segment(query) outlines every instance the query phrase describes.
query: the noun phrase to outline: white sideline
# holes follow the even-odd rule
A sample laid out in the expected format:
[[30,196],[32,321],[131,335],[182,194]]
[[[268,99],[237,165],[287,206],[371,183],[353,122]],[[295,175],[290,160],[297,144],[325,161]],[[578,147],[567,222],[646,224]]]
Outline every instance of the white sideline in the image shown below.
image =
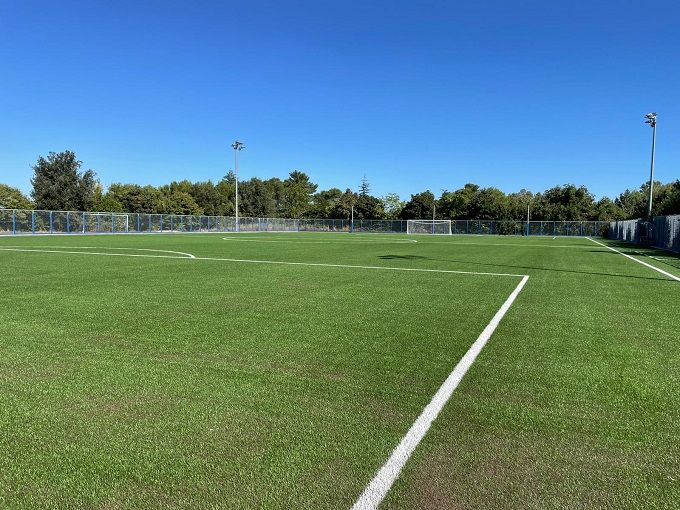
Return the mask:
[[398,477],[403,467],[445,405],[460,382],[473,363],[528,280],[529,276],[523,276],[523,278],[466,353],[456,365],[453,370],[435,394],[387,460],[379,470],[352,507],[352,510],[373,510],[377,508],[388,492]]
[[[95,249],[112,250],[135,251],[143,251],[150,252],[167,253],[183,255],[187,258],[196,258],[195,256],[189,253],[177,251],[156,249],[138,248],[113,247],[97,246],[62,246],[52,245],[46,246],[34,245],[30,245],[31,248],[50,249],[73,249]],[[24,246],[8,245],[3,245],[2,248],[24,248]]]
[[623,256],[640,264],[656,271],[676,281],[680,281],[680,277],[674,275],[659,268],[633,257],[607,245],[593,239],[586,237],[591,241]]
[[513,277],[523,277],[526,275],[505,273],[479,272],[455,270],[417,268],[408,268],[389,266],[369,266],[345,264],[337,264],[302,262],[278,261],[264,260],[208,257],[161,255],[118,253],[54,250],[24,248],[0,247],[0,251],[25,252],[66,254],[110,256],[145,258],[163,258],[167,259],[217,261],[259,264],[325,267],[358,269],[433,273],[456,274],[479,275]]
[[[4,247],[0,247],[0,251],[25,252],[45,253],[72,254],[108,256],[128,257],[147,258],[158,258],[177,259],[194,260],[198,258],[188,253],[184,256],[168,255],[157,255],[141,254],[121,253],[100,252],[78,251],[58,250],[38,249],[22,248]],[[164,250],[147,250],[150,251],[154,251],[174,253],[178,254],[184,252],[172,252]],[[79,248],[77,247],[68,247],[71,248]]]

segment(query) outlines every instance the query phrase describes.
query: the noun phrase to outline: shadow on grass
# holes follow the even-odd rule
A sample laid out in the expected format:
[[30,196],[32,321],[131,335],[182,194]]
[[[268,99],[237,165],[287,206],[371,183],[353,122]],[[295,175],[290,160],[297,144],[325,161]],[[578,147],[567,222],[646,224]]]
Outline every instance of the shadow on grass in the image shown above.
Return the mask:
[[[442,259],[412,255],[382,255],[377,258],[384,260],[427,260],[435,262],[455,263],[498,268],[507,268],[554,272],[578,274],[625,278],[647,280],[664,281],[676,283],[669,279],[664,277],[650,277],[601,272],[595,271],[584,271],[569,269],[563,269],[521,265],[507,264],[498,264],[481,262],[450,259]],[[599,250],[593,250],[594,252],[603,253],[607,253]],[[614,252],[607,252],[615,255],[619,255]]]
[[[628,248],[619,250],[624,254],[640,258],[641,260],[648,259],[648,263],[654,261],[674,269],[680,269],[680,255],[673,252],[667,252],[652,248],[646,249],[647,248],[632,247],[629,245],[622,245],[621,248]],[[610,251],[590,250],[594,253],[604,253],[610,255],[619,255],[618,253]]]
[[378,257],[381,259],[386,260],[435,260],[428,257],[417,255],[383,255]]

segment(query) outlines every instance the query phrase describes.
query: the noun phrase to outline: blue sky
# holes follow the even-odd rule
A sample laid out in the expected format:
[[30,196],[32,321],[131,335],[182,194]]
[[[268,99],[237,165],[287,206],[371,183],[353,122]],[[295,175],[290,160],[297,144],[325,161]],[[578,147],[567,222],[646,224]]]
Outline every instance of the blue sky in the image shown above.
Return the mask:
[[0,0],[0,181],[30,191],[31,164],[50,151],[73,150],[104,184],[127,182],[156,185],[185,178],[193,180],[219,179],[232,166],[231,142],[237,137],[248,145],[241,155],[241,177],[285,177],[293,168],[305,171],[322,187],[356,188],[365,173],[375,195],[397,192],[404,198],[423,190],[456,189],[469,181],[510,191],[526,188],[536,192],[563,183],[586,184],[597,196],[614,196],[627,187],[637,187],[647,178],[651,131],[641,122],[644,112],[659,112],[657,177],[664,182],[680,178],[680,5],[677,1],[579,0],[374,1],[222,2],[190,1],[45,2]]

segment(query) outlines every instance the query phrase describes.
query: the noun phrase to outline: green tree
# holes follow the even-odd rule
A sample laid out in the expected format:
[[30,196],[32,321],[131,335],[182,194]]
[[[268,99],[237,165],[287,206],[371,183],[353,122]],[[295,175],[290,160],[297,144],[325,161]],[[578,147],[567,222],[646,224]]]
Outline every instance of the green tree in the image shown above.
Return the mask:
[[527,207],[529,204],[533,205],[534,194],[525,189],[521,189],[519,192],[511,193],[506,196],[506,217],[505,219],[517,221],[526,221]]
[[284,208],[285,185],[281,179],[275,177],[264,181],[268,191],[268,194],[272,199],[274,203],[274,210],[273,217],[279,217],[283,216]]
[[33,206],[32,202],[18,189],[4,184],[0,184],[0,208],[11,209],[31,209]]
[[439,210],[438,217],[446,219],[477,219],[474,215],[472,205],[480,188],[477,184],[468,183],[462,188],[452,192],[444,191],[437,205]]
[[96,185],[95,173],[91,170],[84,172],[79,171],[82,164],[76,157],[75,153],[70,150],[58,153],[51,152],[46,158],[40,156],[33,167],[34,175],[31,181],[33,186],[32,195],[36,208],[50,210],[91,210],[93,202]]
[[276,213],[276,202],[265,182],[260,179],[254,177],[239,184],[239,206],[240,212],[243,216],[258,217],[273,217]]
[[497,188],[490,187],[478,190],[473,197],[469,205],[469,209],[468,213],[475,219],[489,220],[496,219],[498,220],[507,219],[506,208],[507,201],[505,194]]
[[235,216],[235,178],[231,179],[229,175],[227,175],[215,185],[215,190],[219,196],[219,204],[215,211],[216,215],[227,216]]
[[220,191],[219,185],[215,185],[211,180],[201,182],[197,182],[190,185],[188,192],[194,199],[197,204],[204,212],[204,214],[212,216],[217,215],[223,215],[222,211],[226,210],[225,203],[227,200]]
[[433,215],[435,202],[434,194],[430,190],[412,195],[411,194],[411,199],[407,202],[400,213],[400,219],[431,219]]
[[389,193],[382,198],[383,207],[385,214],[388,219],[398,219],[399,215],[405,204],[397,193]]
[[311,208],[312,202],[312,194],[317,190],[317,185],[311,182],[308,175],[303,172],[295,170],[291,172],[289,176],[284,182],[283,210],[286,217],[293,218],[299,218],[306,217]]
[[676,180],[674,183],[668,184],[663,197],[660,197],[658,208],[658,213],[664,215],[671,215],[680,214],[680,180]]
[[607,197],[603,197],[595,204],[595,212],[594,216],[596,220],[605,221],[609,221],[619,219],[625,219],[621,210],[614,201]]
[[105,193],[101,185],[96,185],[93,200],[92,211],[101,212],[125,212],[122,204],[113,196],[107,192]]
[[143,187],[135,184],[126,184],[114,183],[109,187],[107,195],[108,195],[117,202],[121,204],[124,212],[141,213],[163,213],[163,195],[159,189],[153,186],[148,185]]
[[383,203],[379,198],[368,195],[359,194],[356,200],[354,208],[354,215],[356,219],[383,219],[386,217]]
[[361,181],[360,187],[359,190],[359,196],[363,196],[363,197],[371,195],[370,194],[370,185],[367,179],[366,175],[364,175]]
[[163,210],[168,214],[191,215],[198,215],[203,214],[203,210],[198,205],[193,198],[188,192],[180,191],[174,191],[164,196],[164,203]]
[[532,207],[532,217],[536,220],[561,221],[577,221],[590,220],[594,219],[596,212],[594,197],[585,186],[576,187],[575,185],[568,184],[563,186],[556,186],[537,196]]
[[333,214],[337,209],[343,197],[343,192],[337,188],[330,188],[332,189],[319,191],[313,197],[313,204],[311,212],[311,216],[315,218],[333,218]]

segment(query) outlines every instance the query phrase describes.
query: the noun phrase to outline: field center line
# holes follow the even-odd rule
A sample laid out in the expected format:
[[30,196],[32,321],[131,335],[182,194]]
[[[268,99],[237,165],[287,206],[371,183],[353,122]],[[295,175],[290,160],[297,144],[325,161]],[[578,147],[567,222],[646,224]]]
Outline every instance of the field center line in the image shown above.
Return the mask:
[[636,258],[630,255],[624,253],[614,248],[593,239],[586,237],[591,241],[623,256],[640,264],[656,271],[676,281],[680,281],[680,277],[674,275],[661,269],[654,266]]
[[376,510],[392,486],[399,476],[402,469],[437,417],[466,373],[490,338],[500,322],[523,288],[528,280],[529,276],[523,276],[522,279],[469,349],[456,365],[453,370],[435,394],[387,460],[366,487],[353,506],[351,510]]
[[240,263],[301,266],[341,268],[392,271],[415,272],[472,275],[492,276],[515,277],[523,277],[526,275],[505,273],[480,272],[457,270],[434,269],[420,268],[407,268],[391,266],[369,266],[345,264],[314,263],[308,262],[277,261],[267,260],[243,259],[208,257],[196,257],[164,255],[136,254],[57,250],[5,247],[0,247],[0,251],[45,253],[56,254],[69,254],[86,255],[109,256],[144,258],[159,258],[181,260],[208,261],[220,261]]

